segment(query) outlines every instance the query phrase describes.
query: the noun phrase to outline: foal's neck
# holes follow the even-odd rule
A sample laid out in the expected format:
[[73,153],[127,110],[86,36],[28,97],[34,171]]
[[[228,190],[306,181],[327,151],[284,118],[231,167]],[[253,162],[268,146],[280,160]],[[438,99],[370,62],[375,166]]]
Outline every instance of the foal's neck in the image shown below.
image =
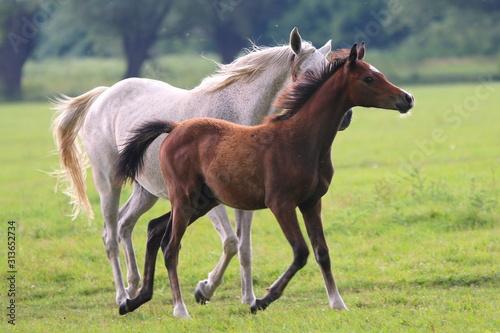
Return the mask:
[[336,73],[324,83],[305,105],[303,110],[299,111],[293,118],[295,127],[302,135],[311,149],[318,149],[317,153],[329,153],[334,139],[340,127],[342,121],[345,114],[352,106],[348,100],[346,93],[346,89],[343,85],[342,73]]

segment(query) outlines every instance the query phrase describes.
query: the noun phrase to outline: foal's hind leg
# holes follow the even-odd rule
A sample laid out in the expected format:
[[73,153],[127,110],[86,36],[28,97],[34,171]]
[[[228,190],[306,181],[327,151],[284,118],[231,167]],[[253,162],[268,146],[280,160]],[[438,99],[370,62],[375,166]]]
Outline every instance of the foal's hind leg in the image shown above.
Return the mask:
[[190,317],[182,297],[177,271],[178,263],[178,257],[182,238],[187,228],[189,222],[182,215],[181,211],[173,205],[172,210],[172,231],[169,243],[164,249],[164,259],[165,265],[168,271],[170,285],[172,293],[174,309],[173,315],[180,318],[189,319]]
[[[165,265],[168,271],[174,306],[174,317],[189,319],[190,317],[182,297],[177,271],[178,265],[178,256],[180,248],[181,240],[188,226],[216,206],[217,202],[211,201],[205,202],[201,207],[197,204],[196,199],[197,195],[191,195],[191,197],[183,197],[183,195],[171,195],[172,216],[172,230],[170,240],[166,247],[162,246],[164,253]],[[172,200],[174,198],[178,198],[181,200]],[[172,193],[171,189],[169,187],[169,193]]]
[[208,279],[201,281],[199,281],[195,289],[195,297],[197,302],[201,304],[206,304],[214,294],[216,289],[222,282],[223,275],[228,265],[238,250],[237,245],[238,241],[230,224],[229,218],[228,218],[225,207],[222,205],[218,205],[206,214],[212,222],[220,237],[223,244],[223,254],[218,264],[213,271],[208,274]]
[[134,181],[134,189],[131,196],[119,212],[118,233],[124,249],[125,258],[127,266],[127,276],[128,286],[126,290],[129,298],[135,297],[140,281],[140,276],[136,260],[132,239],[132,233],[135,225],[140,216],[150,209],[157,202],[158,198],[146,190],[138,183]]

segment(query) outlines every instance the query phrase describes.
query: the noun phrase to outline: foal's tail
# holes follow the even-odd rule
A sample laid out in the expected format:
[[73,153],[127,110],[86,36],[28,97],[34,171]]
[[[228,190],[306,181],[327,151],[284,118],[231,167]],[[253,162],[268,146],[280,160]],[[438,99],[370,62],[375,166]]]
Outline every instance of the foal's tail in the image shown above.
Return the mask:
[[53,120],[52,126],[54,138],[57,146],[61,165],[61,169],[55,172],[59,179],[65,179],[68,184],[68,189],[64,192],[71,198],[71,202],[74,207],[72,215],[74,219],[82,209],[90,219],[94,217],[90,203],[87,197],[85,179],[88,162],[85,154],[78,139],[78,134],[82,126],[87,113],[90,107],[99,96],[108,88],[106,87],[98,87],[86,93],[74,98],[63,96],[55,100],[55,104],[54,109],[57,111]]
[[167,121],[152,121],[143,124],[138,128],[133,131],[134,135],[125,143],[125,146],[119,154],[115,167],[115,181],[117,185],[121,185],[129,179],[134,179],[141,169],[143,165],[144,153],[151,143],[159,136],[164,133],[170,133],[177,125],[176,123]]

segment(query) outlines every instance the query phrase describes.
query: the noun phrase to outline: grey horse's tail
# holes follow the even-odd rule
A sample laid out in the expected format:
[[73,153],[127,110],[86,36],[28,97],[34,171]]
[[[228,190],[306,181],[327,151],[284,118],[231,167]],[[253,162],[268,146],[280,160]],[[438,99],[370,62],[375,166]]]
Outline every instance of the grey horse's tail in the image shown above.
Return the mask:
[[169,133],[176,127],[177,123],[166,121],[153,121],[145,123],[133,131],[134,135],[126,142],[124,147],[119,154],[115,167],[115,181],[117,185],[121,185],[129,179],[134,179],[140,171],[143,165],[144,159],[144,154],[146,150],[154,140],[155,141],[162,133]]
[[86,186],[85,181],[88,164],[85,152],[78,139],[78,135],[90,107],[101,94],[109,88],[105,87],[97,87],[90,91],[75,98],[71,98],[64,95],[54,101],[55,103],[54,109],[57,111],[53,120],[52,126],[54,138],[57,146],[60,159],[61,169],[53,173],[58,176],[59,180],[65,180],[68,185],[65,193],[69,196],[74,207],[73,214],[74,219],[82,209],[90,219],[94,216],[86,191]]

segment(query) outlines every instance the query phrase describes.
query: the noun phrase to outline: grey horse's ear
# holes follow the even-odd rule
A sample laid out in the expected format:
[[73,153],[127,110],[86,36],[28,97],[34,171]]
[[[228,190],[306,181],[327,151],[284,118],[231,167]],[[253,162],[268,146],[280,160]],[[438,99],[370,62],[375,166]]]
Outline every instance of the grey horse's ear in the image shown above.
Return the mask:
[[364,56],[365,58],[366,52],[365,47],[365,43],[363,40],[358,50],[358,60],[363,60]]
[[331,51],[331,45],[332,41],[330,38],[330,40],[326,42],[324,46],[323,46],[318,50],[322,55],[327,56]]
[[290,38],[290,45],[292,49],[295,54],[299,54],[301,50],[302,44],[302,39],[299,33],[297,28],[296,27],[291,31]]

